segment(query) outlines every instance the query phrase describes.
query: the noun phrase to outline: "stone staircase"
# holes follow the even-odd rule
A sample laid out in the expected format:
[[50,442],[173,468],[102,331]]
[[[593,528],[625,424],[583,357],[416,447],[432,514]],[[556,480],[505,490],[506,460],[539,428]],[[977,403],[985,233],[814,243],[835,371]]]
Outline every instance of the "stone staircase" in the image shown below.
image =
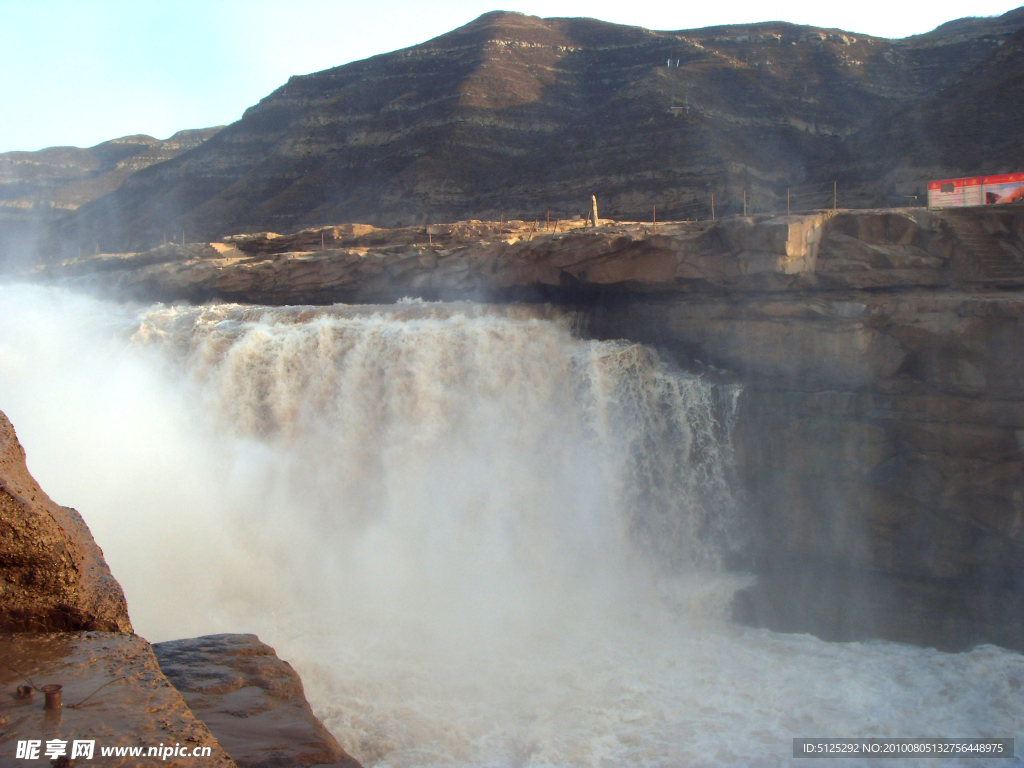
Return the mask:
[[1000,281],[1024,282],[1024,261],[1016,258],[1014,253],[1003,245],[999,240],[991,235],[975,220],[951,212],[947,219],[958,239],[973,256],[979,272],[975,279],[986,281]]

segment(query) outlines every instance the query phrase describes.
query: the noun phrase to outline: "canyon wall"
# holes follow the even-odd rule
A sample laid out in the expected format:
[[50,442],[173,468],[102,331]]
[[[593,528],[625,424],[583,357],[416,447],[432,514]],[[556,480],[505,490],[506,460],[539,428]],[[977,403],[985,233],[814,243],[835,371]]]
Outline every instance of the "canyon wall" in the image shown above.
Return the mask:
[[751,565],[760,577],[757,586],[736,598],[739,619],[783,631],[808,631],[832,639],[888,638],[958,649],[983,641],[1024,649],[1024,293],[1024,211],[1018,209],[942,213],[840,213],[823,222],[814,270],[802,284],[796,275],[766,291],[739,291],[611,303],[595,310],[590,330],[598,335],[640,339],[673,351],[680,360],[730,372],[746,385],[736,439],[748,518]]
[[600,338],[626,338],[656,345],[686,367],[745,384],[737,433],[738,475],[748,512],[748,550],[737,566],[757,571],[760,585],[736,598],[737,616],[747,622],[841,639],[884,637],[960,648],[982,640],[1024,648],[1024,309],[1024,206],[995,206],[983,209],[840,211],[785,217],[762,216],[662,225],[603,222],[598,228],[560,223],[558,232],[541,224],[468,222],[393,230],[351,224],[282,236],[268,233],[226,238],[226,242],[70,261],[41,274],[147,299],[219,299],[263,303],[385,302],[403,298],[553,301],[580,310],[590,334]]
[[67,257],[81,250],[145,250],[169,238],[201,241],[264,228],[287,233],[328,223],[360,221],[390,227],[471,218],[519,218],[582,214],[596,192],[603,213],[622,219],[650,216],[655,205],[663,218],[711,218],[711,192],[717,213],[804,211],[832,204],[837,181],[840,207],[902,204],[930,178],[1017,172],[1023,167],[1019,125],[1023,9],[999,17],[965,20],[901,41],[777,21],[663,32],[581,18],[543,18],[496,11],[428,42],[291,79],[215,136],[189,152],[134,173],[117,191],[84,205],[59,225],[51,248]]

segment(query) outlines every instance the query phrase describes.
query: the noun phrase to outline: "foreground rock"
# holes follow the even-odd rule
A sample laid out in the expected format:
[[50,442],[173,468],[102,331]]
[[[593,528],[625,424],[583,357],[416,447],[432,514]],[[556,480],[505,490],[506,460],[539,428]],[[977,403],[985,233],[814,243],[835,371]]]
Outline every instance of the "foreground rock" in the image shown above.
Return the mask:
[[57,505],[43,492],[27,470],[24,451],[9,420],[0,412],[0,632],[25,631],[41,632],[87,630],[130,633],[132,629],[123,592],[112,574],[81,516],[73,509]]
[[[40,749],[38,761],[16,758],[17,742],[61,740],[72,756],[73,741],[94,741],[92,758],[112,766],[148,764],[156,759],[166,766],[205,765],[228,768],[236,764],[248,767],[331,765],[358,768],[312,714],[297,674],[253,635],[222,635],[157,645],[171,685],[146,641],[132,634],[123,592],[105,564],[102,554],[77,511],[54,504],[28,473],[22,448],[8,419],[0,414],[0,768],[50,760]],[[63,709],[45,711],[43,686],[62,685]],[[222,738],[232,757],[217,742]],[[188,697],[192,712],[177,689]]]
[[263,643],[254,635],[222,634],[155,644],[153,648],[163,673],[183,696],[192,712],[203,720],[237,764],[243,768],[272,768],[278,766],[336,766],[340,768],[359,768],[359,764],[344,751],[313,714],[305,698],[301,680],[289,664],[276,656],[274,649]]
[[[72,748],[74,740],[95,740],[93,762],[107,766],[130,766],[157,764],[182,768],[199,764],[216,768],[230,768],[235,765],[201,721],[196,718],[161,672],[149,644],[137,636],[115,633],[90,632],[84,633],[10,634],[0,636],[0,697],[4,703],[0,713],[0,767],[51,764],[41,750],[39,761],[15,759],[18,740],[63,740]],[[16,696],[17,686],[25,685],[27,677],[37,689],[49,684],[61,684],[63,707],[56,716],[44,710],[44,694],[38,691],[26,698]],[[178,756],[146,757],[149,747],[177,749]],[[141,756],[129,754],[102,756],[102,748],[141,749]],[[75,764],[94,764],[77,758]]]

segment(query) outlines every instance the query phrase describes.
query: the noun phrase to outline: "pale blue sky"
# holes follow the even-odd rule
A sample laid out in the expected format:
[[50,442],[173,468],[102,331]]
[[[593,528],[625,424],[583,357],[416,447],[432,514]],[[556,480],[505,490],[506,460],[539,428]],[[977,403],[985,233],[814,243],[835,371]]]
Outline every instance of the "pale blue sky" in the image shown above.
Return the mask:
[[1016,7],[1020,0],[934,0],[916,3],[873,0],[854,2],[637,2],[602,0],[458,0],[442,3],[401,0],[289,0],[223,0],[160,2],[28,0],[0,0],[0,35],[2,70],[0,77],[0,151],[33,150],[56,145],[89,146],[111,138],[141,132],[163,139],[178,130],[233,122],[249,106],[285,82],[290,75],[308,73],[421,42],[463,24],[489,10],[502,9],[543,16],[592,16],[609,21],[663,30],[778,19],[887,37],[899,37],[924,32],[962,15],[996,15]]

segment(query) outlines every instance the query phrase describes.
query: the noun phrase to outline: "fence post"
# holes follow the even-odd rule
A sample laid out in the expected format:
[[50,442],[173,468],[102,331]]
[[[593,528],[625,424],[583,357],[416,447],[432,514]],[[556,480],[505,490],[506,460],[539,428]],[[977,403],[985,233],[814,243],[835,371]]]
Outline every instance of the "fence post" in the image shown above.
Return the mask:
[[837,210],[837,181],[834,181],[833,200],[833,211]]

